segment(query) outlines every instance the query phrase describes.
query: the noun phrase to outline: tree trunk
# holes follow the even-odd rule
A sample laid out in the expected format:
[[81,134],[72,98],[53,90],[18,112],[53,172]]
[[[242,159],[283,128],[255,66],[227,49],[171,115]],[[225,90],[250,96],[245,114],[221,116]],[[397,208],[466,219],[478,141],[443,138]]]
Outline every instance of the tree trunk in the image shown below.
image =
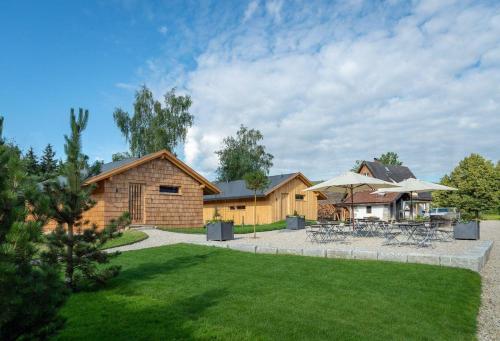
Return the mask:
[[71,223],[72,224],[67,224],[68,230],[68,241],[67,245],[66,264],[66,270],[65,279],[66,283],[69,288],[74,289],[74,281],[73,277],[74,273],[73,258],[73,245],[74,241],[73,234],[73,224]]
[[254,191],[254,238],[256,238],[256,191]]

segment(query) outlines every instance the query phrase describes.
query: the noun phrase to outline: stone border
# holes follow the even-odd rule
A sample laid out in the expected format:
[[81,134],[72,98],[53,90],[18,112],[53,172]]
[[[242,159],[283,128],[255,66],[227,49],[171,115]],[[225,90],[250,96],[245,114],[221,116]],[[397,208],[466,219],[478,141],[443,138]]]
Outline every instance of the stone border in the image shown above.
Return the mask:
[[325,258],[373,260],[390,261],[406,263],[411,263],[428,264],[469,269],[473,271],[480,272],[488,260],[493,245],[493,241],[482,241],[482,243],[467,251],[462,255],[451,255],[415,253],[400,253],[392,251],[376,250],[348,249],[317,249],[307,248],[301,249],[285,248],[281,248],[266,246],[262,246],[251,244],[215,243],[193,243],[196,244],[227,248],[234,250],[259,254],[296,255]]

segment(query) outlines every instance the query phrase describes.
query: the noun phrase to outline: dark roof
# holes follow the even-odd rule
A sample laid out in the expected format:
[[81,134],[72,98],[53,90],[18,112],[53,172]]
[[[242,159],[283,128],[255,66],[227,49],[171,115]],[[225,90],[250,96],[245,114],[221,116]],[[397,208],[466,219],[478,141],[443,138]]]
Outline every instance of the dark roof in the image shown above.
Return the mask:
[[[215,185],[221,190],[222,194],[210,195],[204,195],[204,201],[210,201],[227,200],[249,198],[253,198],[254,194],[251,190],[247,189],[246,185],[244,180],[234,180],[236,181],[224,182],[214,182]],[[268,177],[270,183],[265,190],[257,192],[257,197],[260,198],[265,197],[267,192],[277,186],[278,186],[291,178],[297,175],[299,173],[289,173],[291,174],[276,175]]]
[[[374,177],[385,181],[392,182],[400,182],[407,179],[412,178],[416,178],[412,171],[408,167],[400,165],[385,165],[378,161],[364,161],[360,167],[364,164],[368,167],[373,176]],[[432,199],[431,193],[427,192],[423,193],[418,193],[418,200],[426,200],[431,201]]]
[[122,160],[106,163],[101,166],[101,172],[98,174],[101,174],[110,171],[114,169],[122,166],[135,161],[139,159],[140,158],[134,157],[130,157],[132,158],[127,158]]
[[342,203],[343,200],[346,195],[346,193],[327,192],[323,193],[326,195],[327,199],[323,200],[318,200],[318,204],[337,204]]
[[368,167],[373,176],[378,179],[390,182],[400,182],[409,178],[415,178],[415,176],[408,167],[404,166],[392,165],[385,165],[380,162],[376,161],[362,161]]

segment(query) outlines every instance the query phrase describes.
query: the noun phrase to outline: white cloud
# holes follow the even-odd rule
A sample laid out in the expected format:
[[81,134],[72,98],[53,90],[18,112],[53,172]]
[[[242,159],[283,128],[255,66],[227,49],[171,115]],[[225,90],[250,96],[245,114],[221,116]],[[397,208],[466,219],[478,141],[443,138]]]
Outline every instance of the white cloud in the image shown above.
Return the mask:
[[266,3],[266,9],[268,14],[273,18],[274,22],[278,23],[281,22],[281,11],[283,3],[283,1],[281,0],[268,0]]
[[163,35],[164,35],[168,32],[168,28],[165,26],[161,26],[158,28],[158,32],[162,34]]
[[[245,24],[215,37],[197,58],[197,66],[189,72],[181,68],[173,74],[168,70],[149,65],[154,70],[152,79],[160,79],[165,88],[176,80],[192,95],[195,126],[190,130],[184,152],[188,162],[205,174],[213,176],[217,165],[216,150],[220,148],[223,137],[234,134],[241,123],[264,132],[266,148],[275,156],[272,173],[299,171],[314,179],[325,179],[350,168],[356,159],[370,159],[388,151],[395,151],[421,178],[436,179],[452,168],[458,161],[471,152],[478,152],[495,160],[500,157],[498,130],[500,126],[500,9],[476,3],[420,2],[414,8],[402,9],[397,19],[392,16],[398,9],[387,3],[387,7],[366,9],[361,1],[336,7],[317,9],[313,7],[289,8],[278,1],[269,1],[264,5],[268,16]],[[244,21],[253,16],[256,9],[250,10],[251,3],[245,13]],[[266,23],[281,23],[270,31]]]
[[255,13],[257,10],[259,6],[259,0],[254,0],[250,2],[249,3],[244,14],[243,22],[245,22],[252,18],[252,17]]

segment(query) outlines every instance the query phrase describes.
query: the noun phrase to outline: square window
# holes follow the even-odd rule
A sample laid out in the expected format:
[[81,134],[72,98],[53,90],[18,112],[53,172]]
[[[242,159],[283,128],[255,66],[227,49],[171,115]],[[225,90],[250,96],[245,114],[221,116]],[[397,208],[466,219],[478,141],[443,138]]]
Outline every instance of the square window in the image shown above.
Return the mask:
[[178,194],[179,192],[180,187],[178,186],[159,186],[159,192],[163,194]]

